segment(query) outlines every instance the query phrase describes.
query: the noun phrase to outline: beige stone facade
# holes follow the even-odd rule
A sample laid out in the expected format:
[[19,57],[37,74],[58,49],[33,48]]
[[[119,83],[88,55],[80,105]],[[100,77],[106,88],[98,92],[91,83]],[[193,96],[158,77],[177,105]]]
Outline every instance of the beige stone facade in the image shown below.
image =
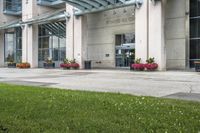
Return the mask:
[[[70,5],[66,4],[65,8],[70,17],[68,20],[66,17],[66,58],[71,59],[76,59],[81,66],[81,68],[84,68],[84,60],[92,60],[92,68],[116,68],[116,35],[131,33],[135,35],[135,53],[136,58],[141,58],[144,63],[148,57],[155,57],[156,62],[159,64],[159,70],[164,70],[171,69],[175,70],[180,69],[184,70],[189,68],[189,15],[186,13],[189,12],[189,0],[166,0],[158,1],[154,4],[149,0],[144,0],[142,5],[139,9],[132,6],[127,6],[110,10],[77,16],[73,15],[76,8]],[[38,67],[38,23],[33,24],[21,24],[22,34],[22,61],[31,63],[31,67]],[[0,17],[2,18],[0,21],[0,25],[21,18],[23,23],[35,17],[44,15],[48,13],[55,12],[63,8],[63,6],[58,9],[58,5],[56,8],[38,5],[36,0],[22,0],[22,16],[17,16],[7,15],[3,13],[3,2],[0,3]],[[0,32],[0,63],[1,67],[5,66],[4,53],[5,46],[4,35],[7,29],[2,29]]]

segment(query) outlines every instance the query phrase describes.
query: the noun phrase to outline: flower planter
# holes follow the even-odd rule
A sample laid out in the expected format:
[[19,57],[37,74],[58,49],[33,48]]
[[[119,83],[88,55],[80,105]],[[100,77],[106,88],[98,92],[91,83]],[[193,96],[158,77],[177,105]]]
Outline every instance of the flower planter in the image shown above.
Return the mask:
[[144,67],[148,70],[146,71],[154,71],[158,68],[158,64],[156,63],[148,63],[144,65],[146,66]]
[[73,63],[69,65],[72,67],[70,68],[74,69],[78,69],[80,67],[78,63]]
[[134,70],[134,67],[133,66],[134,62],[130,62],[130,70]]
[[67,70],[72,69],[78,69],[80,67],[78,63],[70,63],[66,64],[62,63],[64,64],[60,64],[60,67],[64,69],[69,69]]
[[62,63],[64,64],[60,64],[60,67],[64,69],[70,69],[70,64],[66,64]]
[[16,65],[16,67],[22,69],[26,69],[30,68],[30,64],[28,63],[20,63]]
[[196,72],[200,72],[200,62],[196,62],[194,63],[195,65],[195,70]]
[[132,67],[135,69],[133,70],[140,71],[144,71],[145,67],[144,64],[140,64],[142,63],[138,64],[132,64]]
[[8,63],[7,66],[9,68],[16,68],[16,63]]
[[43,65],[45,69],[51,69],[55,68],[55,63],[46,63],[46,61]]

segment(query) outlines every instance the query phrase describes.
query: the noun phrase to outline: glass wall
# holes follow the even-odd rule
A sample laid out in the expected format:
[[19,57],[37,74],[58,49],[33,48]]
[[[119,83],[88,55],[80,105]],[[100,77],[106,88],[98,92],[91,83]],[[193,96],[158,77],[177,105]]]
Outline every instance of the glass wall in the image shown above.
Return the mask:
[[200,61],[200,1],[198,0],[190,0],[190,67],[194,67],[194,62],[196,61]]
[[58,22],[54,23],[41,25],[39,27],[39,45],[38,49],[39,55],[38,61],[39,59],[39,67],[43,67],[43,66],[44,61],[50,58],[55,62],[57,67],[59,67],[59,65],[66,57],[66,37],[65,22]]
[[21,28],[15,28],[13,32],[6,32],[4,38],[5,42],[4,40],[5,50],[5,63],[9,62],[13,62],[18,63],[22,61],[22,32]]

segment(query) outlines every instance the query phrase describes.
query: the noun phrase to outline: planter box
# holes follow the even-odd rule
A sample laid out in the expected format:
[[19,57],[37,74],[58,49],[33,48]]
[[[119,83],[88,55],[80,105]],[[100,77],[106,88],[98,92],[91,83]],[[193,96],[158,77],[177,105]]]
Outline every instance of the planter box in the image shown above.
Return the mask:
[[196,62],[194,63],[195,65],[195,70],[196,72],[200,72],[200,62]]
[[51,69],[55,68],[55,63],[44,63],[43,65],[45,69]]
[[30,63],[20,63],[16,65],[17,68],[22,69],[26,69],[30,68]]
[[140,71],[144,71],[145,67],[145,65],[141,63],[139,64],[132,64],[132,67],[135,69],[133,70]]
[[7,66],[9,68],[16,68],[16,63],[8,63]]
[[134,70],[134,67],[133,66],[134,62],[130,62],[130,70]]
[[74,63],[70,64],[71,63],[67,64],[63,64],[65,63],[61,64],[60,63],[60,67],[64,69],[64,70],[68,69],[66,70],[73,69],[79,69],[79,64],[78,63]]
[[145,64],[145,67],[147,71],[154,71],[158,68],[158,64],[156,63],[149,63]]

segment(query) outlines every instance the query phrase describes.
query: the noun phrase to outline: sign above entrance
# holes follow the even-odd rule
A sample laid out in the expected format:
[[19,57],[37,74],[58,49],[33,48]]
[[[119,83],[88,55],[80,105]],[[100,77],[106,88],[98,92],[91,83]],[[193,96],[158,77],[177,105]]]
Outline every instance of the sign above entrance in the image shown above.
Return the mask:
[[62,0],[73,6],[77,8],[78,10],[75,11],[75,15],[82,15],[84,14],[98,12],[112,9],[117,8],[133,5],[133,6],[138,8],[143,4],[143,0]]

